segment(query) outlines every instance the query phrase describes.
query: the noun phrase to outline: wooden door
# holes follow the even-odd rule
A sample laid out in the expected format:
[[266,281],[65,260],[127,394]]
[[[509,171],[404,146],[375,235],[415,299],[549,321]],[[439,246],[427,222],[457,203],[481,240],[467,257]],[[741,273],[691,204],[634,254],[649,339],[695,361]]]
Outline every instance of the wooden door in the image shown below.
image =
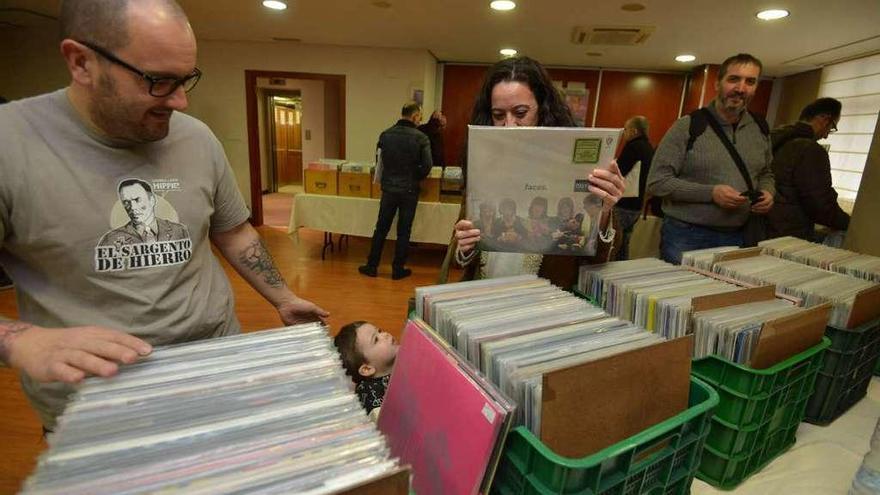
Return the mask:
[[275,127],[276,131],[275,148],[277,179],[277,184],[281,186],[293,184],[302,184],[302,158],[301,127],[299,110],[278,106],[275,112]]

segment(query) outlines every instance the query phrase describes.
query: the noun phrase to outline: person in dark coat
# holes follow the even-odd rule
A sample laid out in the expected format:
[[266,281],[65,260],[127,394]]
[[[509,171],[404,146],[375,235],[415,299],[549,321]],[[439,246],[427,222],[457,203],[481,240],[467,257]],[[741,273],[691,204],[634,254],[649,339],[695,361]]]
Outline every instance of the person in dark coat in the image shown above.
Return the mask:
[[418,130],[422,131],[429,138],[430,142],[433,166],[445,167],[444,152],[444,131],[447,121],[446,116],[438,110],[433,112],[428,122],[422,125],[418,126]]
[[816,242],[822,241],[821,236],[815,232],[815,224],[820,224],[833,230],[844,231],[849,227],[850,216],[842,210],[837,201],[838,196],[832,185],[829,154],[817,141],[836,131],[841,112],[841,102],[832,98],[819,98],[805,107],[796,123],[775,129],[771,134],[774,156],[772,165],[776,183],[775,205],[768,216],[768,232],[770,237],[794,236]]

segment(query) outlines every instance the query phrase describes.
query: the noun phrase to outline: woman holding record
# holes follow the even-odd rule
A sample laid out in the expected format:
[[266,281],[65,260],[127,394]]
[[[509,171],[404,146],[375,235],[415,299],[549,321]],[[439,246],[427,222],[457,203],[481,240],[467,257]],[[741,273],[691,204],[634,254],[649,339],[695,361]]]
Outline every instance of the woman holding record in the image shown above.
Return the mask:
[[[614,160],[607,169],[597,168],[588,175],[590,193],[597,196],[602,203],[596,253],[593,257],[586,257],[490,252],[480,252],[476,245],[481,239],[481,232],[470,220],[462,219],[455,224],[455,237],[441,271],[440,281],[445,282],[453,249],[455,259],[465,270],[464,279],[485,278],[531,273],[550,279],[557,287],[570,288],[578,278],[578,267],[582,264],[608,261],[621,242],[615,231],[612,209],[624,193],[625,182]],[[475,102],[470,121],[471,125],[561,127],[576,127],[575,122],[571,112],[545,70],[538,62],[527,57],[503,59],[490,68]]]

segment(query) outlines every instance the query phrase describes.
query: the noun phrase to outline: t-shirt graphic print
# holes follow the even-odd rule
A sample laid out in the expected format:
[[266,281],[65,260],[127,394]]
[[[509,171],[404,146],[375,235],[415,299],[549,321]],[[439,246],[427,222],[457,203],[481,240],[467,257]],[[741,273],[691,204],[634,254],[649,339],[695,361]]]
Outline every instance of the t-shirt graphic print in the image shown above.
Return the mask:
[[117,190],[119,200],[113,207],[110,217],[111,230],[104,234],[95,248],[95,271],[100,272],[131,270],[175,265],[187,262],[192,256],[193,245],[187,227],[178,221],[177,211],[156,191],[175,190],[178,182],[174,180],[162,179],[151,182],[138,178],[128,178],[119,182]]

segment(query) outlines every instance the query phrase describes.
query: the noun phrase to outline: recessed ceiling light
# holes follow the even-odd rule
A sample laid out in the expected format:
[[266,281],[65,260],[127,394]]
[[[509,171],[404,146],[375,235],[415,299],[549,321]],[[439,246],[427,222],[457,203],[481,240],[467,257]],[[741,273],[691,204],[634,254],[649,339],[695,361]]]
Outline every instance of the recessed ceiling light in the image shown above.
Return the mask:
[[490,2],[490,8],[500,11],[507,11],[515,9],[516,5],[515,1],[509,0],[494,0]]
[[510,57],[514,56],[518,53],[517,50],[510,48],[504,48],[499,51],[500,54],[506,57]]
[[765,21],[781,19],[786,17],[790,15],[790,12],[788,10],[780,9],[770,9],[761,11],[756,14],[756,17],[760,19]]
[[277,0],[263,0],[262,5],[270,9],[277,10],[283,10],[287,9],[287,5],[285,2]]
[[621,9],[628,12],[635,12],[644,10],[646,8],[643,4],[637,3],[628,3],[621,6]]
[[696,56],[688,54],[684,54],[675,57],[675,60],[679,62],[685,62],[683,63],[690,62],[696,60]]

